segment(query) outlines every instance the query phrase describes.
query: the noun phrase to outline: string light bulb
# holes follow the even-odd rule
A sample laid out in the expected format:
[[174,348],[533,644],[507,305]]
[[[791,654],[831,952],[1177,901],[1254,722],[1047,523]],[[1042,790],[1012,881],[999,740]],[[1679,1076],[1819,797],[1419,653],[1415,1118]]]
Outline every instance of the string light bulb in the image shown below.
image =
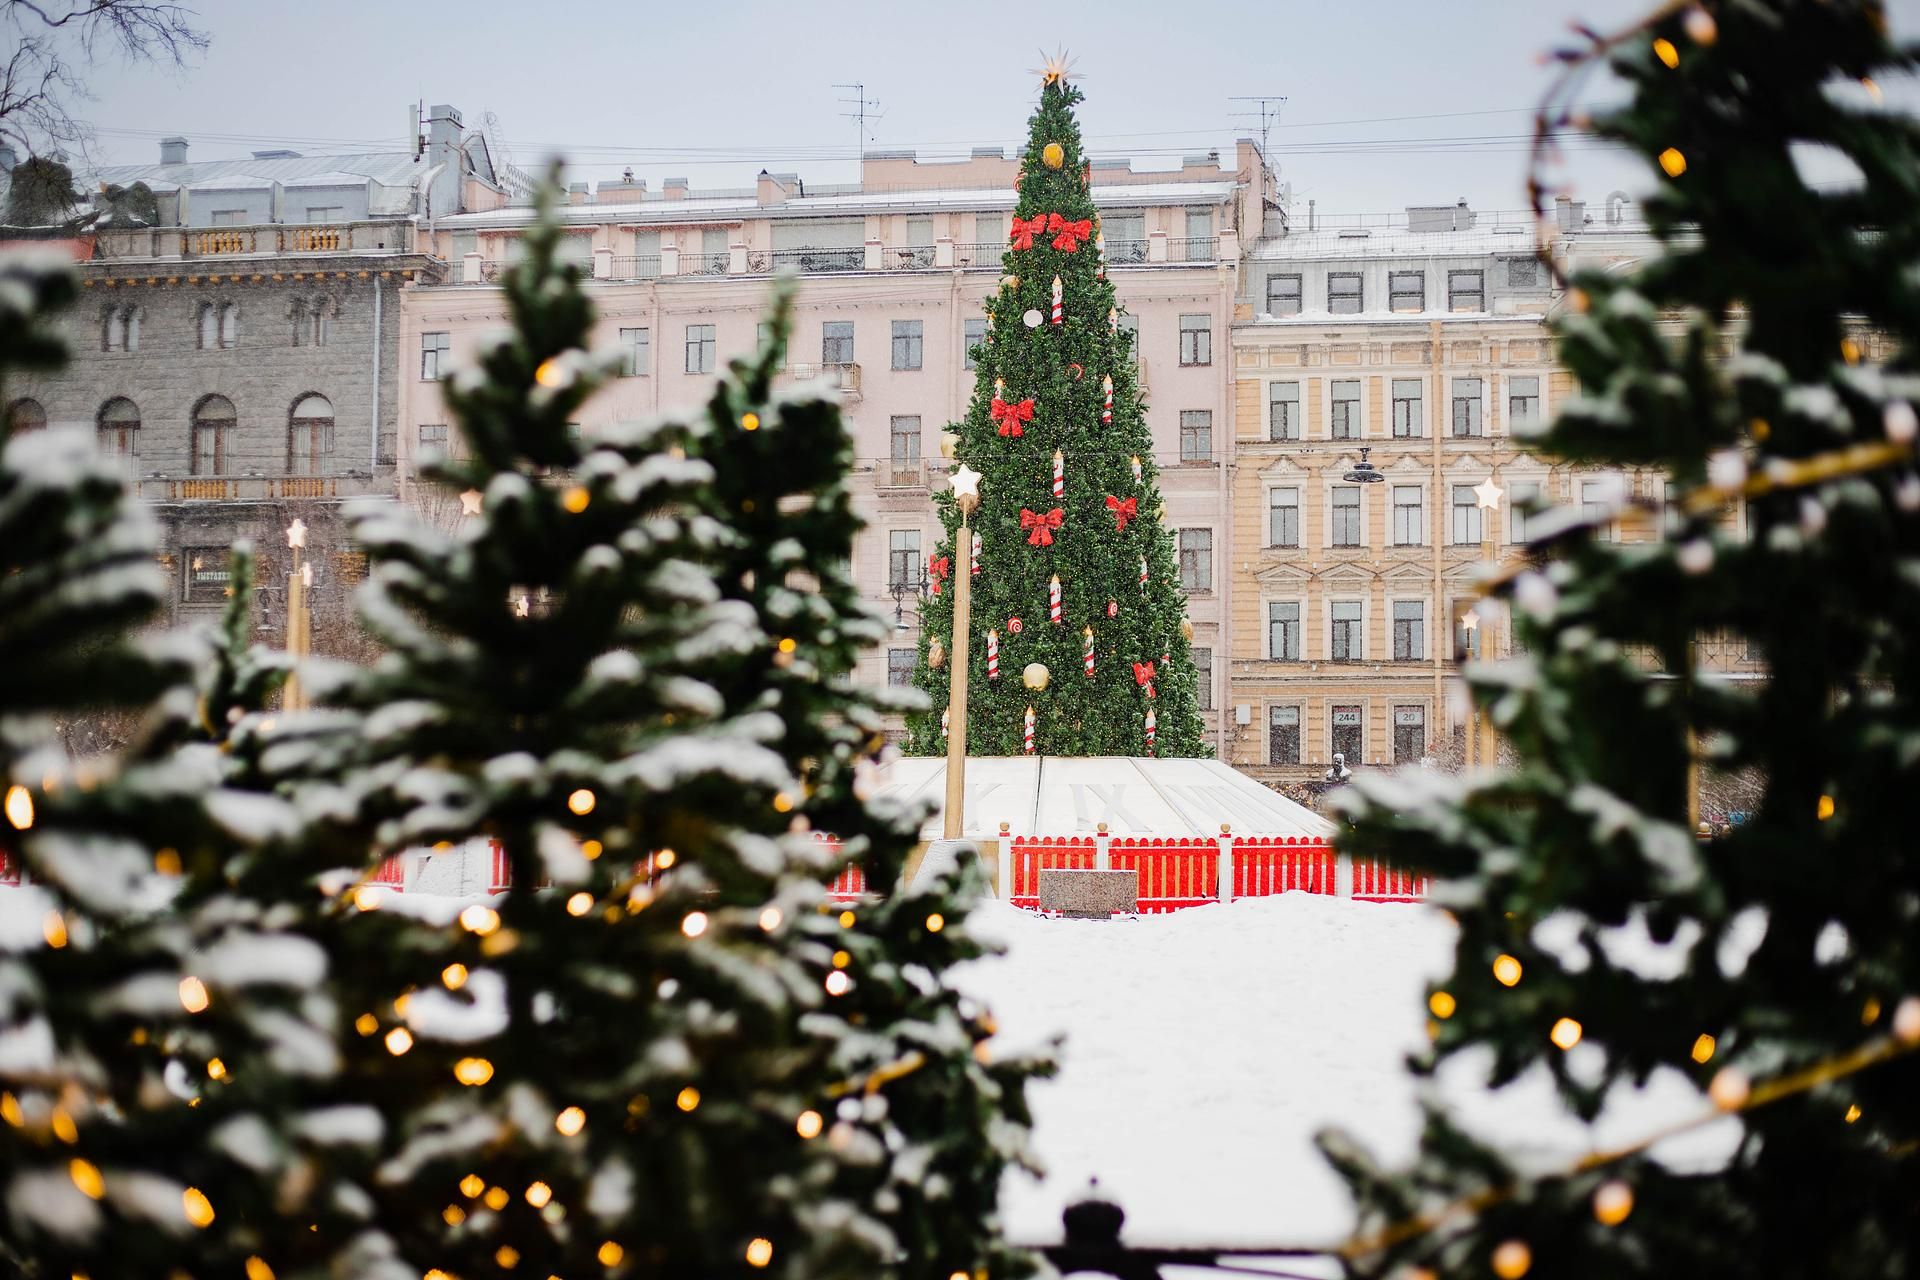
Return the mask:
[[1856,1104],[1851,1104],[1848,1108],[1843,1117],[1845,1123],[1850,1124],[1854,1124],[1861,1118],[1862,1112],[1860,1107]]
[[616,1266],[624,1257],[624,1248],[613,1240],[607,1240],[601,1244],[596,1255],[603,1266],[610,1267]]
[[1501,954],[1493,963],[1492,970],[1495,977],[1502,985],[1511,988],[1521,980],[1523,968],[1520,962],[1510,954]]
[[835,970],[827,975],[824,985],[828,994],[837,997],[845,994],[851,988],[851,979],[843,970]]
[[745,1257],[749,1265],[759,1269],[769,1265],[773,1255],[773,1246],[770,1240],[763,1238],[754,1238],[747,1247]]
[[1497,1247],[1491,1257],[1492,1268],[1500,1280],[1519,1280],[1530,1270],[1532,1262],[1531,1250],[1525,1242],[1518,1240],[1507,1240]]
[[4,802],[4,810],[9,823],[17,830],[27,830],[33,825],[35,816],[34,806],[30,792],[23,785],[15,784],[8,788]]
[[196,977],[190,975],[180,980],[178,986],[178,996],[182,1006],[188,1014],[196,1014],[202,1012],[208,1007],[210,1000],[207,989],[202,981]]
[[504,1211],[511,1197],[504,1187],[495,1186],[488,1189],[483,1198],[483,1203],[490,1209],[496,1212]]
[[938,933],[943,930],[945,923],[943,915],[939,913],[932,913],[926,919],[925,925],[928,933]]
[[1629,1216],[1634,1206],[1634,1199],[1631,1187],[1622,1180],[1610,1180],[1597,1188],[1593,1198],[1593,1210],[1596,1220],[1605,1226],[1617,1226]]
[[769,906],[760,913],[759,920],[759,926],[765,931],[770,933],[777,929],[784,919],[781,910],[777,907]]
[[441,1216],[448,1226],[459,1226],[466,1220],[467,1214],[464,1208],[457,1204],[448,1204],[443,1210]]
[[101,1200],[104,1195],[104,1179],[97,1166],[84,1159],[77,1157],[69,1161],[69,1176],[75,1187],[84,1195],[93,1200]]
[[548,1184],[542,1181],[535,1181],[527,1187],[524,1197],[528,1204],[537,1209],[542,1208],[552,1200],[552,1191]]
[[477,935],[484,936],[491,934],[499,928],[500,922],[499,912],[490,907],[478,903],[465,908],[460,914],[459,922],[463,928]]
[[355,1020],[354,1027],[361,1036],[370,1036],[377,1032],[379,1024],[377,1016],[371,1012],[365,1012]]
[[839,915],[838,922],[842,928],[852,928],[856,921],[856,914],[851,910],[845,910]]
[[1557,1047],[1564,1051],[1570,1050],[1579,1043],[1583,1035],[1582,1025],[1576,1020],[1569,1017],[1562,1017],[1553,1024],[1550,1033],[1550,1039]]
[[567,805],[570,811],[576,815],[583,816],[590,814],[596,806],[596,797],[593,791],[587,788],[578,788],[568,795]]
[[570,514],[581,514],[590,504],[590,493],[585,487],[576,485],[565,490],[562,497],[562,505]]
[[682,1112],[691,1113],[700,1105],[701,1096],[697,1088],[690,1085],[683,1088],[676,1097],[676,1105]]
[[741,423],[742,429],[750,432],[758,430],[761,424],[761,419],[757,413],[749,411],[742,416]]
[[455,1078],[463,1085],[474,1087],[486,1084],[494,1075],[494,1068],[489,1060],[477,1057],[466,1057],[457,1061],[454,1067]]
[[1652,49],[1657,58],[1670,69],[1677,68],[1679,61],[1679,54],[1676,45],[1663,37],[1655,39],[1652,43]]
[[823,1125],[823,1118],[819,1112],[812,1110],[802,1112],[796,1120],[796,1131],[802,1139],[811,1139],[815,1137],[821,1132]]
[[216,1217],[214,1208],[205,1194],[195,1187],[188,1187],[182,1193],[182,1206],[184,1215],[191,1225],[203,1229],[211,1224]]
[[554,1123],[557,1131],[564,1136],[573,1137],[582,1131],[586,1121],[586,1114],[580,1106],[569,1106],[557,1115]]
[[704,934],[708,926],[708,916],[703,912],[695,911],[687,914],[682,921],[681,930],[687,938],[697,938]]
[[390,1054],[397,1057],[403,1055],[410,1050],[413,1044],[413,1038],[410,1032],[404,1027],[396,1027],[389,1031],[384,1040],[385,1045]]
[[1920,1042],[1920,997],[1909,996],[1903,999],[1895,1008],[1891,1028],[1895,1038],[1904,1044],[1912,1045]]
[[1690,1055],[1693,1061],[1699,1064],[1704,1064],[1711,1059],[1716,1049],[1716,1039],[1711,1035],[1703,1033],[1697,1037],[1690,1050]]
[[269,1264],[262,1258],[257,1255],[252,1255],[245,1260],[244,1269],[247,1280],[275,1280],[275,1273]]
[[1661,152],[1657,159],[1662,170],[1671,178],[1677,178],[1683,175],[1688,167],[1685,155],[1676,148],[1668,147]]
[[1745,1072],[1730,1066],[1718,1071],[1709,1084],[1708,1095],[1713,1104],[1722,1111],[1736,1111],[1743,1107],[1751,1096],[1752,1089],[1751,1082]]
[[502,1245],[495,1251],[494,1258],[495,1263],[503,1269],[510,1270],[516,1266],[520,1258],[519,1252],[510,1245]]
[[469,1198],[476,1198],[480,1196],[485,1188],[484,1180],[476,1173],[470,1173],[460,1180],[459,1187],[462,1194]]
[[1457,1001],[1448,991],[1438,990],[1430,995],[1428,1003],[1429,1010],[1435,1018],[1443,1020],[1450,1018],[1457,1009]]
[[55,949],[65,948],[69,940],[68,932],[63,915],[57,911],[49,911],[43,920],[43,937],[49,947]]
[[457,962],[448,965],[442,970],[441,977],[443,984],[450,990],[458,990],[466,983],[468,976],[468,971],[465,965]]
[[582,916],[591,911],[594,902],[593,895],[582,890],[570,896],[567,901],[566,908],[569,914],[576,917]]
[[380,892],[370,886],[363,885],[356,888],[352,895],[352,901],[355,908],[360,911],[367,912],[378,910],[382,904]]

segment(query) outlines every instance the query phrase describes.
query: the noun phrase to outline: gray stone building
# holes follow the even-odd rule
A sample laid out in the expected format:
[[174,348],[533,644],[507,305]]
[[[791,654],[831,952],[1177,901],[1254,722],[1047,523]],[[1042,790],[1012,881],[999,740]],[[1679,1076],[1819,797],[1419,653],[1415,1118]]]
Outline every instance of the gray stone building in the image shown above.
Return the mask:
[[103,213],[138,182],[151,190],[158,221],[109,216],[79,245],[80,302],[63,320],[73,359],[62,373],[16,381],[5,411],[16,425],[71,426],[94,430],[103,451],[119,456],[164,530],[163,562],[173,578],[171,620],[216,614],[227,595],[229,546],[250,538],[260,552],[258,628],[263,638],[283,642],[290,553],[284,531],[297,519],[306,525],[314,651],[353,654],[359,643],[346,596],[361,572],[338,516],[350,498],[393,495],[401,292],[444,278],[445,265],[415,246],[422,223],[466,206],[468,196],[503,198],[482,136],[463,131],[457,111],[436,106],[418,148],[387,153],[306,157],[290,152],[257,152],[248,159],[190,163],[183,138],[164,141],[159,165],[105,168],[82,179]]

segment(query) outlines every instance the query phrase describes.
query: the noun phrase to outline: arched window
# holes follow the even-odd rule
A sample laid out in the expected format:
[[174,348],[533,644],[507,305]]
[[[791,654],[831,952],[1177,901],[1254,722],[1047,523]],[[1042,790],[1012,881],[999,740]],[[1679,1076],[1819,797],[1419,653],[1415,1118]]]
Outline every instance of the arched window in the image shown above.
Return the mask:
[[239,315],[238,303],[228,301],[220,311],[219,346],[230,349],[237,346],[237,327]]
[[198,347],[203,350],[217,349],[219,345],[218,320],[218,312],[212,303],[204,302],[199,305],[197,316]]
[[325,396],[311,393],[298,401],[291,411],[288,436],[288,472],[297,475],[318,475],[330,473],[332,469],[334,422],[333,406]]
[[229,461],[229,444],[236,427],[237,416],[232,402],[224,396],[212,395],[203,399],[195,408],[192,416],[190,470],[193,475],[221,475],[226,473]]
[[97,420],[97,441],[101,452],[109,456],[138,457],[138,433],[141,425],[139,409],[130,399],[119,397],[108,401],[100,410]]
[[43,406],[36,400],[29,398],[21,398],[8,405],[6,412],[7,424],[14,435],[45,428],[47,424],[47,417]]

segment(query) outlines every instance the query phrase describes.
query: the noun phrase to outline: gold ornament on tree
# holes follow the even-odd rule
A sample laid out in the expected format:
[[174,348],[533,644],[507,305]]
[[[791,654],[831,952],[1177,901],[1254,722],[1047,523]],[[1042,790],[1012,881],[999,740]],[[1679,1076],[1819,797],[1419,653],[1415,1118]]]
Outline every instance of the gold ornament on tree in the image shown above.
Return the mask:
[[1180,630],[1183,640],[1191,643],[1194,637],[1194,629],[1190,620],[1184,617],[1180,620]]
[[940,439],[940,453],[943,458],[951,459],[956,457],[961,438],[956,432],[942,432]]
[[1027,688],[1038,691],[1043,690],[1048,686],[1050,679],[1050,670],[1045,664],[1036,662],[1027,665],[1023,670],[1022,677],[1023,683]]
[[1042,159],[1047,167],[1056,170],[1063,167],[1065,156],[1064,148],[1057,142],[1048,142],[1042,150]]
[[941,640],[937,637],[930,640],[927,658],[929,669],[938,669],[944,664],[946,655],[944,646]]

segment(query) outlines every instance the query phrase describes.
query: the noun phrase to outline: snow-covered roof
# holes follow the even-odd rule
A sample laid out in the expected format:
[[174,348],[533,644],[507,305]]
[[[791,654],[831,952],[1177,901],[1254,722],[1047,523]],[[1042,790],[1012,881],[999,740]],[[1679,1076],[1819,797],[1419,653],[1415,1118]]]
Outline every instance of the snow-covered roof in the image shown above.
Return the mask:
[[1538,322],[1545,319],[1545,311],[1529,311],[1513,313],[1455,312],[1442,309],[1430,309],[1416,312],[1369,311],[1356,313],[1332,313],[1325,310],[1308,310],[1284,316],[1276,316],[1263,312],[1257,313],[1253,324],[1274,326],[1363,324],[1370,325],[1387,325],[1395,323],[1427,325],[1435,321],[1444,321],[1450,326],[1466,323]]
[[105,184],[129,185],[144,181],[157,190],[160,182],[205,190],[213,180],[246,175],[262,186],[268,179],[288,186],[317,175],[349,174],[355,182],[371,179],[390,186],[407,186],[430,167],[415,158],[411,149],[393,152],[246,158],[167,164],[106,165],[75,174],[83,189]]
[[192,191],[236,190],[263,190],[272,186],[277,180],[248,173],[238,173],[184,182],[180,185]]
[[368,176],[339,170],[333,170],[313,175],[283,180],[282,185],[288,188],[345,187],[362,186],[370,180]]
[[[956,189],[911,189],[794,197],[780,204],[762,205],[755,196],[702,197],[675,200],[653,199],[623,204],[595,203],[562,206],[556,211],[564,224],[615,224],[658,223],[666,225],[765,218],[784,219],[848,216],[877,212],[1011,210],[1018,194],[1006,187]],[[1213,204],[1230,199],[1235,191],[1232,181],[1119,184],[1092,187],[1091,197],[1098,206],[1109,209],[1172,204]],[[452,215],[436,220],[441,231],[520,227],[531,223],[534,211],[528,206],[511,206],[490,211]]]
[[[1102,821],[1115,837],[1210,837],[1228,823],[1235,835],[1272,835],[1330,839],[1335,829],[1332,823],[1216,760],[1124,757],[1019,757],[970,757],[967,764],[964,836],[978,840],[996,836],[1003,821],[1014,835],[1092,836]],[[905,757],[884,766],[875,777],[874,803],[912,805],[931,802],[937,806],[920,831],[923,839],[937,838],[942,832],[946,773],[945,758]]]
[[1532,255],[1536,249],[1532,224],[1517,223],[1482,226],[1460,231],[1411,231],[1403,227],[1355,229],[1339,228],[1297,231],[1262,242],[1249,256],[1252,261],[1275,261],[1399,257],[1476,257],[1494,253]]

